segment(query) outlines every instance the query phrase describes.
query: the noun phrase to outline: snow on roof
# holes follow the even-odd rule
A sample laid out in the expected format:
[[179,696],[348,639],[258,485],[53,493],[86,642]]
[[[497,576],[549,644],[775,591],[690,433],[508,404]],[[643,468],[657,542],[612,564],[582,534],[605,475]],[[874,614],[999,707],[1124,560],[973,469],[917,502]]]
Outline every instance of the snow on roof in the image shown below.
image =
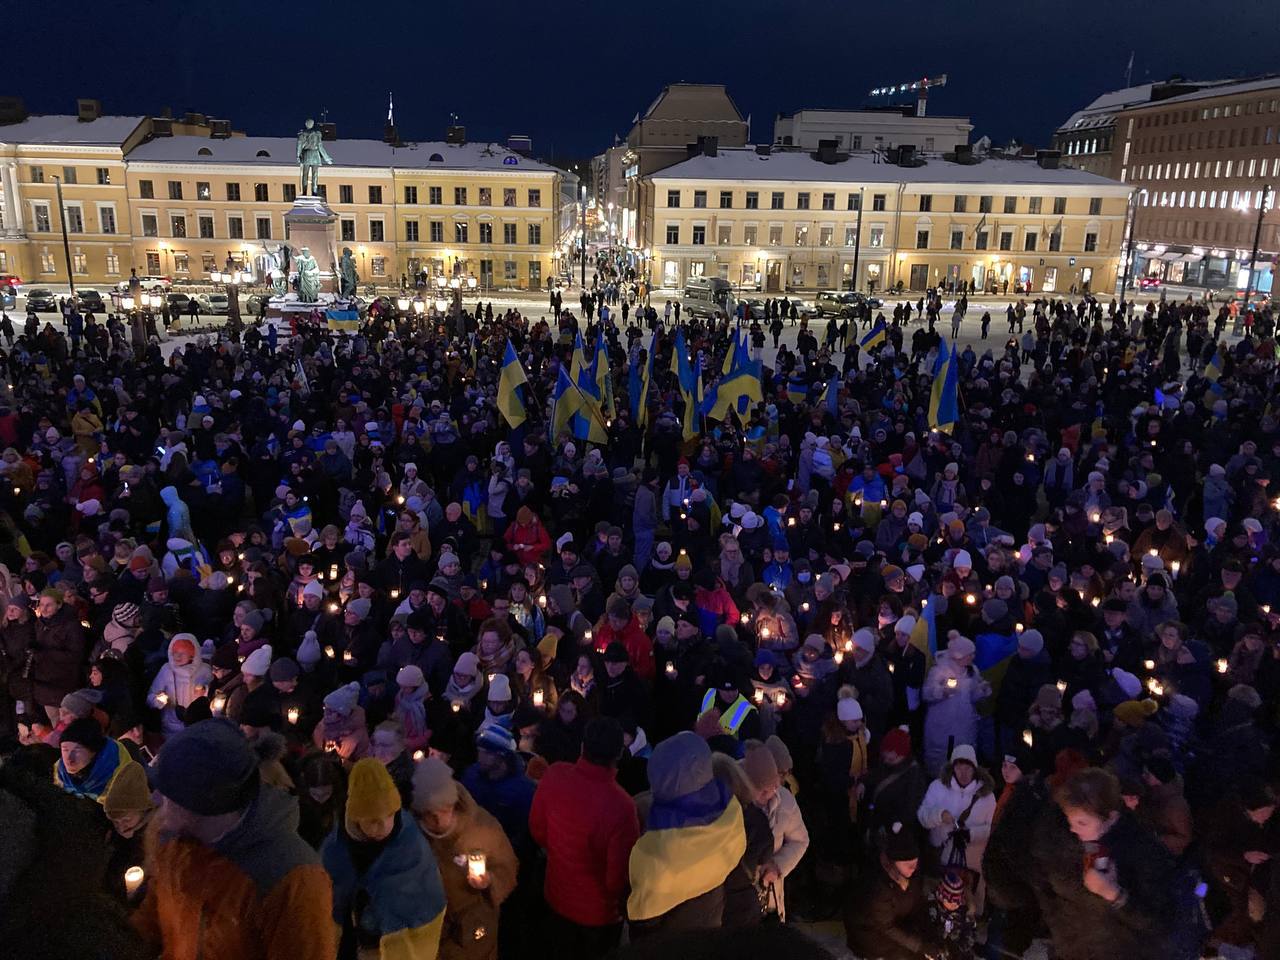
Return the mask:
[[855,154],[833,164],[818,162],[808,152],[775,150],[767,155],[759,155],[754,148],[721,148],[715,157],[699,155],[649,175],[653,181],[672,180],[776,181],[786,182],[865,183],[1011,184],[1053,186],[1076,185],[1107,187],[1124,187],[1120,182],[1072,168],[1044,169],[1033,160],[988,158],[969,166],[938,159],[930,160],[920,167],[904,167],[886,162],[874,162],[872,154]]
[[1126,107],[1150,101],[1152,86],[1151,82],[1104,93],[1082,109],[1075,112],[1058,128],[1059,133],[1083,127],[1104,126],[1111,123],[1114,117],[1114,113]]
[[1280,90],[1280,75],[1269,75],[1264,77],[1247,80],[1227,80],[1207,84],[1197,90],[1158,101],[1150,105],[1156,107],[1171,103],[1179,103],[1216,97],[1229,96],[1263,90]]
[[49,144],[104,145],[121,146],[146,118],[139,116],[103,116],[91,121],[81,121],[75,115],[35,115],[17,123],[0,125],[0,143],[21,144]]
[[[521,156],[498,143],[474,143],[454,144],[436,141],[409,143],[396,147],[379,140],[336,139],[323,144],[336,165],[341,167],[414,168],[456,170],[505,170],[528,172],[556,172],[555,167]],[[130,162],[296,165],[296,137],[237,137],[214,139],[204,136],[155,137],[129,153]]]

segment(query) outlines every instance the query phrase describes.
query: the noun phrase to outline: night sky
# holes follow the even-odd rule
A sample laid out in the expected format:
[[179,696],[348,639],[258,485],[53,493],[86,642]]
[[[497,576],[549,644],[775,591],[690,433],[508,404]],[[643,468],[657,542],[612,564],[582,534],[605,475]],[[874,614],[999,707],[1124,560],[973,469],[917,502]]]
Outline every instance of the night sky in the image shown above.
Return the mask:
[[529,133],[540,156],[586,158],[611,144],[669,81],[724,82],[743,113],[752,115],[752,140],[768,141],[774,115],[809,106],[858,107],[872,87],[946,72],[950,83],[930,98],[931,113],[972,116],[976,136],[1046,145],[1055,126],[1101,92],[1121,86],[1131,51],[1134,83],[1181,74],[1195,79],[1280,71],[1275,55],[1280,28],[1273,0],[1206,5],[1198,0],[1164,0],[1160,4],[1104,0],[919,0],[913,3],[873,3],[854,0],[696,0],[611,3],[606,0],[516,0],[447,4],[387,0],[371,4],[184,0],[81,0],[63,17],[33,7],[32,15],[7,17],[0,93],[21,95],[30,112],[72,112],[76,96],[98,97],[111,113],[205,112],[253,135],[291,135],[306,116],[326,113],[345,137],[381,137],[388,90],[394,91],[398,126],[404,139],[439,138],[455,112],[473,139],[504,139],[509,133]]

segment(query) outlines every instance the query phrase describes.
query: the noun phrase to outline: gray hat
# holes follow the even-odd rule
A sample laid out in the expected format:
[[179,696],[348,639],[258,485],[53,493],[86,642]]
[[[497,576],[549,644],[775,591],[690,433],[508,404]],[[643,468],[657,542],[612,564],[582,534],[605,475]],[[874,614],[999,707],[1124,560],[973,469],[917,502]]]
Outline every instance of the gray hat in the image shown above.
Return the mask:
[[213,718],[198,722],[169,738],[155,765],[148,769],[153,789],[187,810],[203,816],[214,816],[244,810],[257,794],[259,786],[258,757],[235,724],[225,718]]
[[1002,619],[1008,614],[1008,607],[1004,600],[996,597],[986,599],[982,606],[982,616],[989,623],[993,623]]
[[1044,648],[1044,640],[1042,634],[1037,629],[1026,629],[1018,638],[1018,646],[1026,650],[1034,656],[1039,654]]
[[346,610],[356,616],[359,621],[364,621],[368,616],[371,610],[371,601],[366,598],[357,598],[347,603]]

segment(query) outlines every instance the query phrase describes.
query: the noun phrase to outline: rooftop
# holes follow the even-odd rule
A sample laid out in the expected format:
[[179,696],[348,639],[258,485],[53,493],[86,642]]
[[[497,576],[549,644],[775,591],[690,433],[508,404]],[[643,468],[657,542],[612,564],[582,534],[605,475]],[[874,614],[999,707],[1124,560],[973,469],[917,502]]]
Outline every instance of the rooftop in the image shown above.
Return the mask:
[[139,116],[103,116],[91,121],[81,121],[75,115],[35,115],[17,123],[0,125],[0,143],[17,144],[57,144],[121,146],[146,118]]
[[[324,142],[324,147],[338,167],[464,170],[512,170],[557,173],[554,167],[522,156],[500,144],[474,142],[455,144],[438,141],[406,143],[397,147],[377,140],[338,139]],[[233,164],[271,164],[296,167],[296,137],[236,137],[223,139],[195,136],[156,137],[130,151],[130,162]]]
[[1266,90],[1280,91],[1280,73],[1246,80],[1232,79],[1207,83],[1197,90],[1155,102],[1149,105],[1156,107],[1171,103],[1180,103],[1217,97],[1230,96]]
[[743,118],[723,84],[698,84],[679,83],[667,85],[641,116],[639,120],[661,120],[743,122]]
[[803,151],[774,151],[767,155],[759,155],[754,148],[723,149],[714,157],[699,155],[652,174],[651,180],[696,180],[865,183],[1007,184],[1055,186],[1071,185],[1128,188],[1116,181],[1073,168],[1044,169],[1033,160],[987,158],[976,164],[966,165],[935,158],[918,167],[904,167],[886,162],[876,162],[872,154],[854,154],[833,164],[822,163]]
[[1059,132],[1108,125],[1113,121],[1115,113],[1129,106],[1150,101],[1153,83],[1146,83],[1104,93],[1082,109],[1075,112],[1058,128]]

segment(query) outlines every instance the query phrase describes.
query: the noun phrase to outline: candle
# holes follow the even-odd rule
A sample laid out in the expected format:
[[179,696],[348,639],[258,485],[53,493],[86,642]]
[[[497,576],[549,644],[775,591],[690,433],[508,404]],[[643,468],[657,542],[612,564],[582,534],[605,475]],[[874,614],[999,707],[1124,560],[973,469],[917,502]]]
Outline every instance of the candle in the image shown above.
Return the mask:
[[478,880],[483,879],[486,874],[486,855],[482,852],[472,852],[467,855],[467,862],[468,874],[470,878]]
[[1033,744],[1033,734],[1031,730],[1024,730],[1022,737],[1024,744],[1030,748]]
[[1110,545],[1114,541],[1114,537],[1112,533],[1108,533],[1104,535],[1104,544]]
[[300,717],[300,710],[297,706],[292,706],[287,709],[286,715],[288,722],[291,724],[297,724]]
[[754,693],[754,699],[757,704],[762,703],[764,699],[764,690],[760,688],[757,688]]
[[226,696],[219,694],[212,699],[211,706],[211,712],[216,715],[220,715],[225,708],[226,702]]
[[1018,633],[1022,633],[1024,630],[1024,624],[1020,622],[1015,624],[1015,631]]
[[1146,659],[1143,663],[1145,669],[1149,671],[1154,670],[1155,666],[1155,661],[1151,659]]
[[794,517],[789,517],[787,521],[787,527],[794,527],[796,522]]
[[163,691],[161,691],[156,694],[155,699],[158,705],[163,708],[168,705],[170,699],[167,693]]
[[425,759],[426,753],[420,749],[413,752],[412,758],[415,763],[420,762]]
[[350,649],[343,650],[343,661],[348,664],[353,663],[355,659],[353,654]]
[[665,674],[669,677],[676,678],[677,672],[676,665],[672,662],[667,662],[665,669]]
[[1099,511],[1095,511],[1090,514],[1090,519],[1092,523],[1098,523],[1101,519],[1101,515]]
[[770,631],[768,627],[761,627],[759,634],[762,639],[768,639],[770,635]]
[[390,597],[393,599],[398,599],[401,591],[397,588],[393,588],[390,592]]
[[331,739],[325,741],[325,752],[336,752],[338,748],[337,741]]
[[451,708],[452,712],[457,713],[461,711],[462,705],[460,701],[455,700],[451,702]]
[[1064,681],[1060,680],[1056,682],[1056,687],[1059,693],[1061,694],[1065,693],[1068,684]]
[[593,636],[593,631],[589,628],[584,631],[584,636],[587,641],[592,640]]
[[743,612],[740,616],[740,623],[744,625],[750,622],[750,616],[747,612]]
[[538,602],[539,606],[545,608],[547,602],[547,598],[545,594],[541,594],[538,598]]
[[801,608],[802,612],[808,612],[810,608],[810,605],[808,601],[801,602]]
[[1093,607],[1098,607],[1101,601],[1099,597],[1093,597],[1090,602]]
[[975,605],[977,599],[975,594],[971,593],[967,593],[965,596],[965,603],[969,605]]
[[841,650],[837,650],[834,654],[833,658],[836,664],[842,664],[844,657],[844,652]]
[[1156,678],[1150,678],[1148,681],[1148,688],[1151,693],[1156,696],[1160,696],[1164,694],[1164,689],[1161,683]]
[[1158,549],[1154,548],[1150,548],[1147,554],[1152,557],[1158,557]]
[[138,892],[145,878],[145,872],[141,866],[132,866],[127,868],[124,874],[124,878],[127,896],[131,898]]
[[397,497],[397,504],[402,505],[405,503],[405,498],[402,494]]
[[332,659],[336,657],[336,651],[332,645],[326,645],[324,648],[324,652],[326,657]]
[[838,532],[841,528],[841,524],[838,522],[833,522],[833,532]]
[[19,496],[21,492],[20,487],[14,485],[13,489],[13,493],[15,496]]
[[335,562],[335,564],[331,564],[329,573],[330,579],[336,581],[338,577],[338,566]]
[[780,707],[784,705],[786,701],[786,695],[785,691],[779,691],[775,697],[775,702],[776,706]]
[[533,691],[532,698],[533,707],[542,707],[545,699],[545,693],[540,689]]
[[958,685],[958,680],[954,677],[949,677],[946,681],[946,687],[950,689],[956,689]]
[[887,664],[888,671],[892,674],[895,672],[895,666],[894,662],[890,661]]
[[335,602],[331,602],[329,605],[329,611],[332,613],[336,613],[340,609],[339,604]]
[[1271,611],[1271,604],[1263,604],[1262,609],[1264,613],[1270,615]]
[[1227,659],[1221,658],[1216,661],[1217,671],[1221,674],[1227,673],[1229,668],[1229,663]]
[[1173,560],[1170,565],[1172,576],[1176,579],[1180,570],[1180,561]]

